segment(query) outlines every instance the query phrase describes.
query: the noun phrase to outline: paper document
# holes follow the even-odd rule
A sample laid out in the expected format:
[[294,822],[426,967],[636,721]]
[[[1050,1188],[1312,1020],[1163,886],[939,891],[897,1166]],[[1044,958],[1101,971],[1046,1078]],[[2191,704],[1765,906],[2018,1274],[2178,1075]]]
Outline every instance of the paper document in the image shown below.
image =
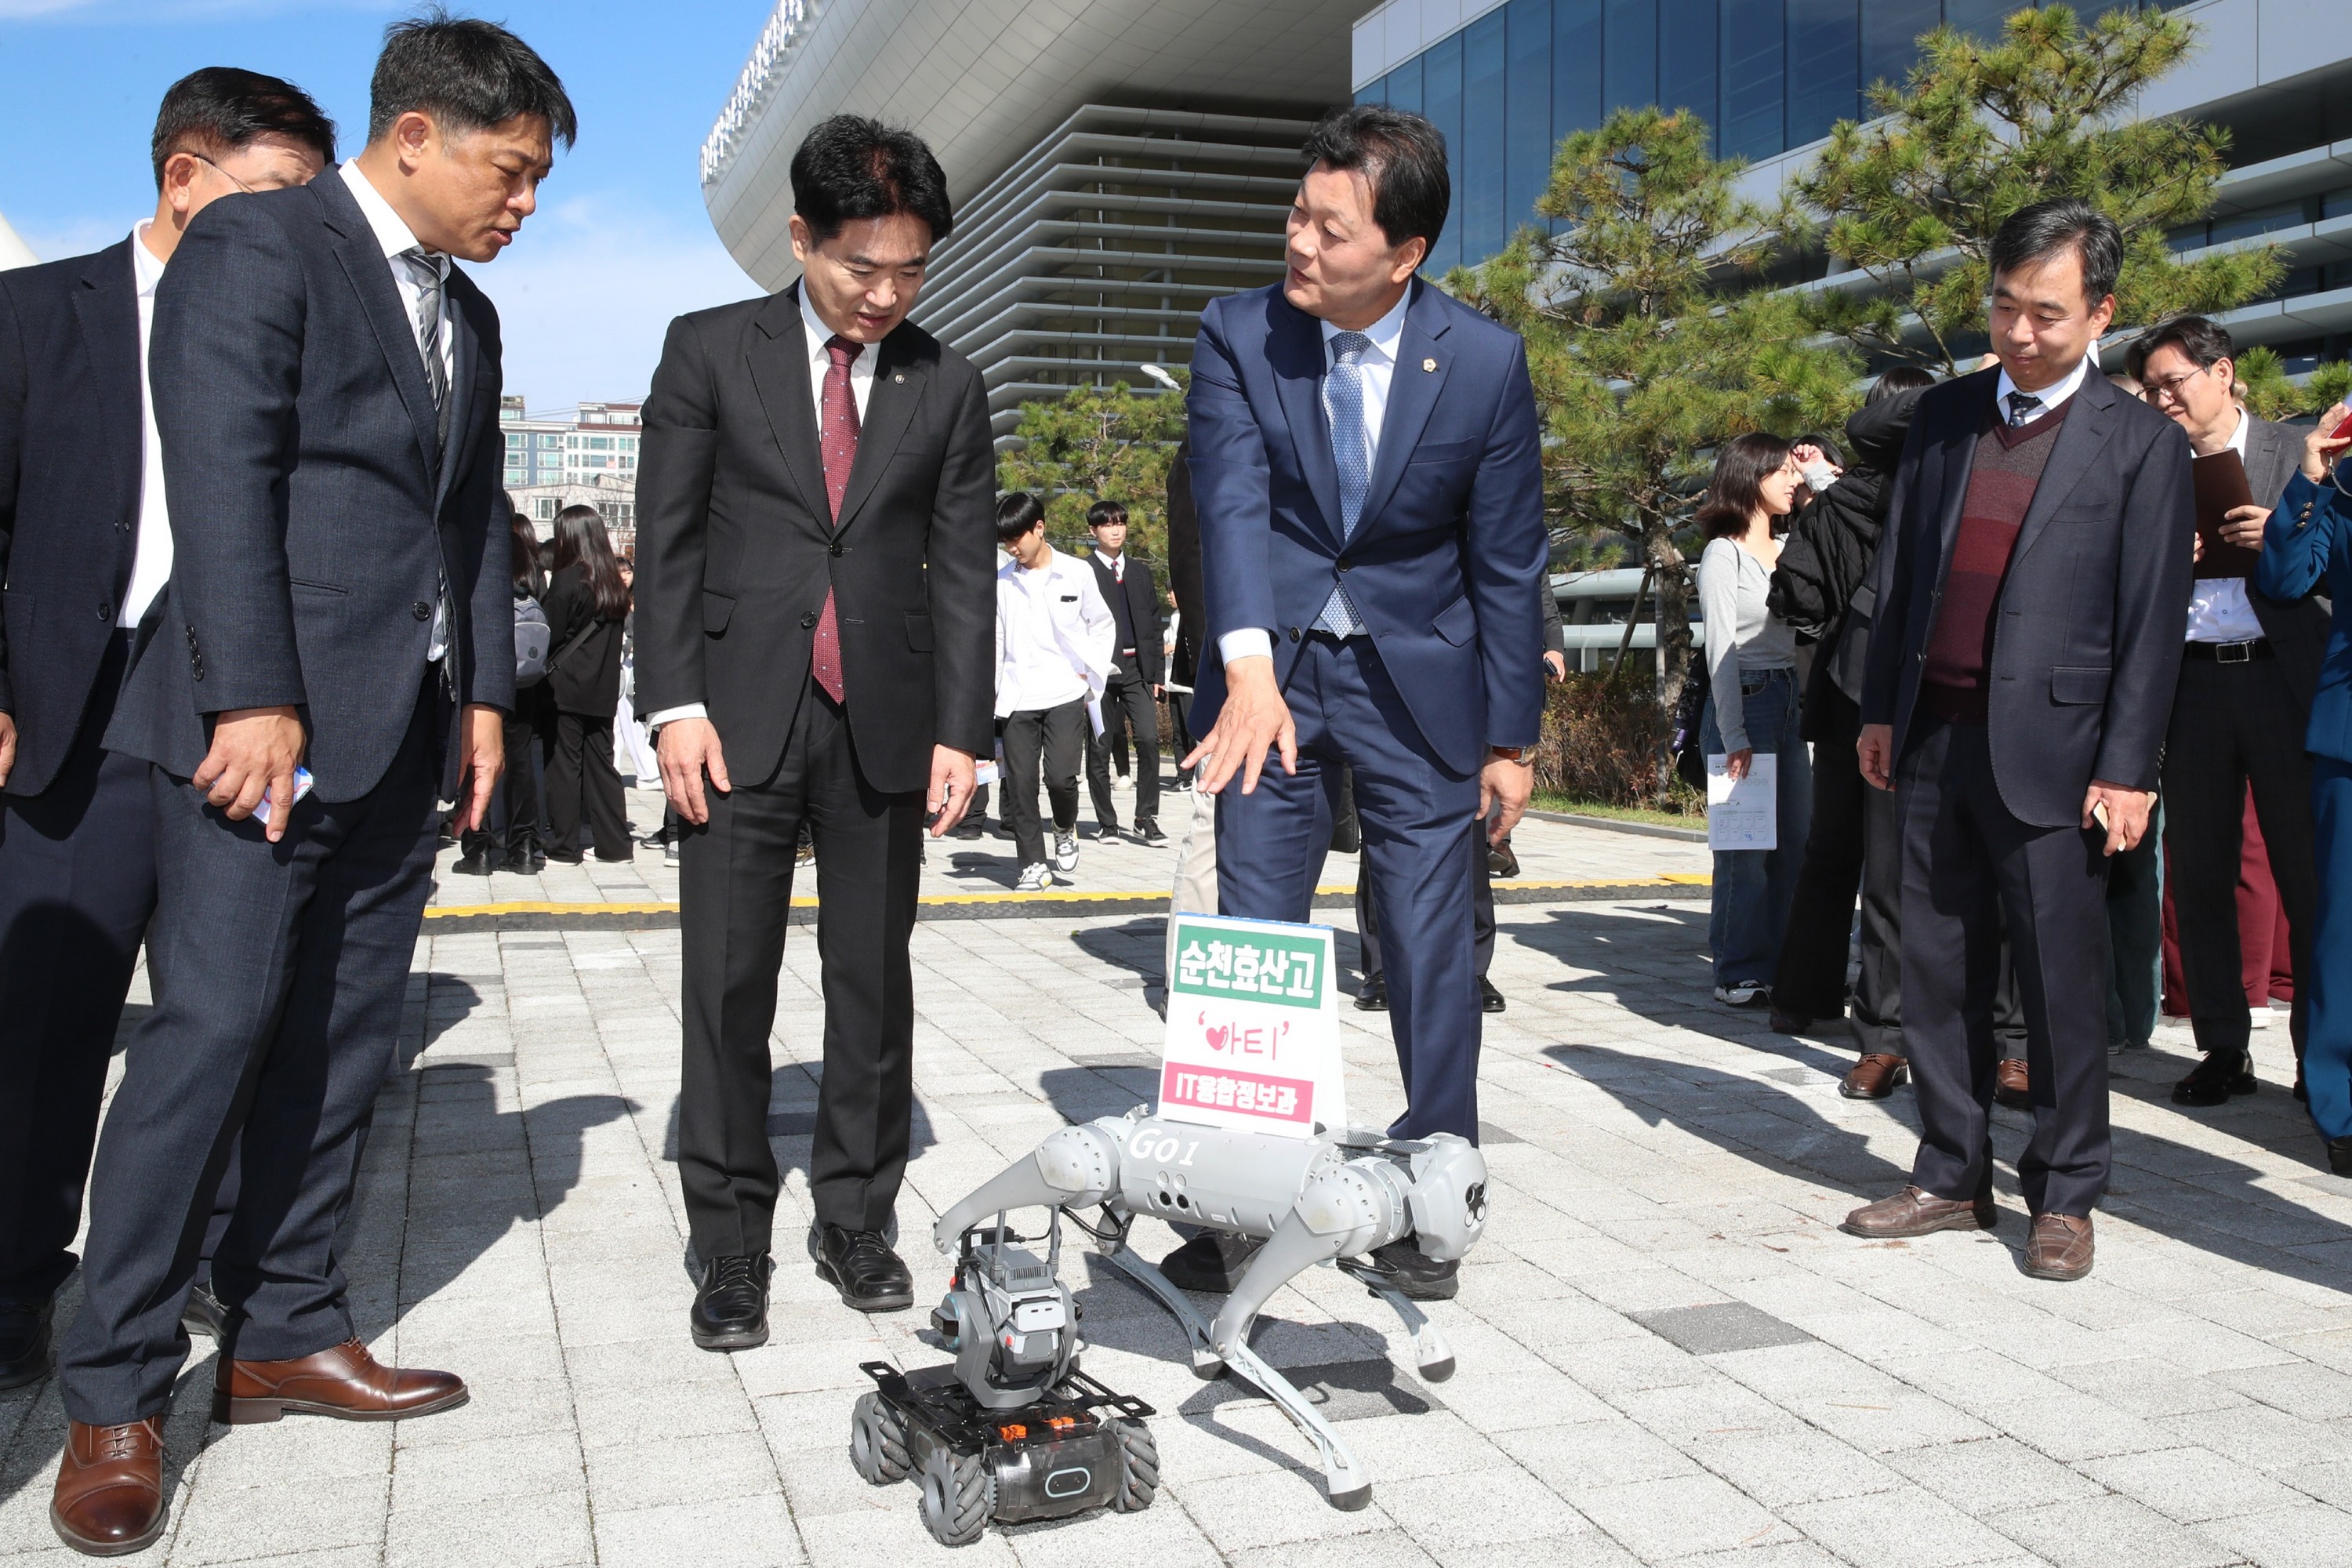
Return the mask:
[[1769,753],[1753,753],[1747,776],[1735,782],[1727,773],[1728,757],[1721,753],[1706,755],[1708,844],[1712,850],[1770,850],[1777,847],[1776,780],[1777,757]]

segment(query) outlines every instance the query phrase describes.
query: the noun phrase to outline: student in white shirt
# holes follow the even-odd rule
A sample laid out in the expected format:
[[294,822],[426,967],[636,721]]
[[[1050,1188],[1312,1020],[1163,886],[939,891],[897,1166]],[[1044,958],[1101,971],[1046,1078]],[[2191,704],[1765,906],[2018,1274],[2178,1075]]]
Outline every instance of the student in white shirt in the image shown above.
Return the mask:
[[[1076,868],[1077,774],[1090,725],[1089,708],[1098,702],[1115,659],[1115,623],[1086,561],[1056,552],[1045,540],[1044,509],[1034,496],[1014,492],[998,501],[998,536],[1011,560],[997,574],[996,715],[1003,722],[1003,786],[1002,811],[1015,837],[1021,868],[1016,891],[1039,891]],[[1037,802],[1041,776],[1053,812],[1055,843],[1049,863]]]

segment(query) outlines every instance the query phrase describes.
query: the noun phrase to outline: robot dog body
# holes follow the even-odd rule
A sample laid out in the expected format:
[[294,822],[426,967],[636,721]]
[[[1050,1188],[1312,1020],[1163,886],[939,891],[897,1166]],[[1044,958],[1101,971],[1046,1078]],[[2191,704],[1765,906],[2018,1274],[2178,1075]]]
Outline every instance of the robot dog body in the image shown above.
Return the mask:
[[[1100,1205],[1112,1224],[1097,1234],[1109,1258],[1156,1296],[1188,1330],[1195,1373],[1208,1378],[1229,1367],[1265,1392],[1317,1443],[1324,1462],[1330,1500],[1345,1510],[1368,1504],[1370,1482],[1336,1434],[1300,1393],[1247,1348],[1248,1331],[1261,1309],[1281,1286],[1311,1266],[1334,1262],[1388,1300],[1414,1337],[1418,1371],[1432,1382],[1452,1375],[1454,1359],[1435,1329],[1370,1255],[1402,1240],[1439,1262],[1460,1259],[1484,1231],[1487,1173],[1477,1148],[1452,1134],[1403,1142],[1360,1131],[1304,1139],[1161,1119],[1138,1110],[1061,1129],[940,1218],[933,1240],[945,1252],[988,1215],[1037,1205],[1069,1212]],[[1186,1297],[1124,1244],[1133,1216],[1148,1214],[1177,1225],[1233,1232],[1264,1241],[1213,1322],[1203,1322]]]

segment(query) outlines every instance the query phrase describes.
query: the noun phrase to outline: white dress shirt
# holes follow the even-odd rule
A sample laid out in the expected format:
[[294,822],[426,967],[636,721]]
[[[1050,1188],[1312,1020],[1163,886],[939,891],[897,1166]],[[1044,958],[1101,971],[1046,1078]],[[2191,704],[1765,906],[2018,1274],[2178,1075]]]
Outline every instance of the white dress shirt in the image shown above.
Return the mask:
[[997,575],[996,650],[996,716],[1043,710],[1100,696],[1111,667],[1116,624],[1098,590],[1093,569],[1084,560],[1055,552],[1049,547],[1044,565],[1029,569],[1010,557]]
[[[2234,643],[2260,639],[2266,634],[2252,607],[2245,579],[2235,577],[2197,577],[2188,612],[2187,641],[2198,643]],[[2238,453],[2242,463],[2252,421],[2242,409],[2227,447]]]
[[[398,258],[421,245],[413,232],[353,161],[341,164],[337,171],[354,197],[382,250],[415,342],[419,307],[425,292]],[[453,264],[445,253],[427,251],[444,285],[438,345],[444,384],[455,395],[454,332],[446,285]],[[451,616],[446,582],[437,592],[427,651],[428,662],[437,663],[446,656]]]
[[[821,445],[823,426],[824,382],[832,363],[827,343],[834,333],[814,310],[804,285],[797,292],[809,356],[808,365],[815,427]],[[874,345],[860,345],[849,369],[850,387],[862,427],[870,398],[877,356]],[[698,702],[674,706],[647,716],[645,721],[650,730],[680,718],[708,718],[707,705]]]
[[[2041,405],[2031,417],[2039,418],[2062,405],[2078,391],[2092,368],[2092,356],[2087,352],[2076,363],[2069,374],[2053,386],[2027,395],[2040,398]],[[2007,369],[2003,368],[1997,378],[1996,392],[1996,406],[2005,422],[2009,416],[2010,405],[2007,400],[2010,394],[2022,390],[2012,381]]]
[[[355,198],[385,258],[414,337],[423,292],[405,266],[396,264],[394,258],[421,245],[404,221],[377,191],[355,162],[346,162],[337,171]],[[449,325],[446,284],[453,264],[445,253],[428,252],[445,283],[443,327],[439,337],[445,384],[454,384],[454,333]]]
[[[1365,330],[1371,345],[1358,360],[1362,396],[1362,413],[1368,465],[1376,469],[1386,403],[1391,392],[1405,316],[1413,291],[1410,286],[1385,314]],[[1244,627],[1229,631],[1218,638],[1221,659],[1229,666],[1239,658],[1272,656],[1272,628]],[[1329,400],[1329,371],[1334,363],[1331,342],[1342,330],[1325,320],[1319,323],[1325,350],[1327,373],[1322,391],[1328,430],[1333,416]]]
[[166,265],[149,249],[146,239],[152,218],[134,226],[131,246],[137,295],[139,342],[139,380],[142,421],[142,458],[138,527],[132,568],[115,622],[119,627],[135,627],[170,577],[173,553],[160,443],[149,380],[149,354],[156,291]]

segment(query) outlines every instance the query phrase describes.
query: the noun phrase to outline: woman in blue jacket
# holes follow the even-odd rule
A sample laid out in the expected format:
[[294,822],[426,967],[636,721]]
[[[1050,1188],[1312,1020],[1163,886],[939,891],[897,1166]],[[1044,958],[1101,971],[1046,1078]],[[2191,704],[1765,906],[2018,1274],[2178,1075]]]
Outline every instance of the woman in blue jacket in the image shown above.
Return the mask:
[[[2308,1037],[2303,1068],[2310,1113],[2326,1143],[2331,1171],[2352,1176],[2352,624],[2338,618],[2332,630],[2313,703],[2305,745],[2310,756],[2316,848],[2321,869],[2312,975],[2297,975],[2297,986],[2309,986]],[[2330,468],[2352,440],[2330,435],[2352,415],[2352,405],[2339,404],[2326,410],[2305,441],[2301,470],[2290,480],[2265,529],[2254,580],[2261,594],[2284,602],[2310,595],[2325,579],[2326,595],[2338,605],[2352,597],[2352,499],[2331,479]]]

